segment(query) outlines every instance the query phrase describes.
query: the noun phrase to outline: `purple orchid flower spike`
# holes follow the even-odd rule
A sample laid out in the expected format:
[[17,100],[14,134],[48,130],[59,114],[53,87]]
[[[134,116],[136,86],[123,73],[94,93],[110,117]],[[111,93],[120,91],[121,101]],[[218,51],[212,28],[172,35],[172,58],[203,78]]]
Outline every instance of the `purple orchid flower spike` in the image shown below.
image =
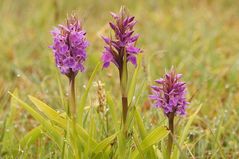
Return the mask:
[[186,100],[186,85],[185,83],[180,81],[180,80],[182,76],[181,74],[176,74],[175,69],[170,69],[172,70],[163,77],[165,78],[161,78],[155,81],[159,86],[152,86],[152,93],[154,94],[150,95],[150,97],[153,101],[154,102],[154,106],[163,109],[165,115],[169,116],[170,113],[175,113],[178,115],[185,115],[185,110],[188,104]]
[[86,33],[82,28],[80,21],[73,15],[67,19],[67,24],[65,25],[59,25],[52,30],[51,33],[53,37],[53,45],[49,47],[53,50],[53,51],[55,58],[56,66],[60,69],[61,73],[66,75],[69,77],[73,75],[74,77],[79,71],[83,72],[84,70],[84,66],[83,64],[86,59],[87,55],[86,54],[86,49],[88,45],[88,43],[86,40],[86,36],[85,38]]
[[136,23],[135,18],[132,16],[128,16],[126,13],[125,9],[122,7],[119,14],[113,13],[111,13],[111,14],[115,21],[115,23],[110,22],[109,25],[113,31],[114,33],[114,39],[105,37],[102,37],[104,41],[106,44],[105,49],[103,52],[102,58],[103,64],[104,62],[103,67],[106,68],[110,65],[111,62],[115,64],[120,70],[122,68],[123,62],[124,54],[126,54],[127,61],[131,62],[132,64],[136,66],[137,62],[136,57],[138,53],[142,52],[143,51],[135,46],[137,40],[138,40],[139,36],[138,34],[134,35],[134,31],[133,28]]

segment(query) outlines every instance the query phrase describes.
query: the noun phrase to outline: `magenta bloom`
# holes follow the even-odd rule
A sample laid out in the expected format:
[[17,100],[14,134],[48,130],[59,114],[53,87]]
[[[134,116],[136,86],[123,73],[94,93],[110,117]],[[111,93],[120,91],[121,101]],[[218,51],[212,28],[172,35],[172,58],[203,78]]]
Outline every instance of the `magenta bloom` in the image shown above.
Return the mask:
[[165,78],[159,78],[161,79],[154,81],[160,86],[152,86],[152,93],[154,94],[150,95],[150,97],[153,101],[156,108],[157,107],[162,108],[164,112],[167,116],[171,113],[175,113],[179,115],[185,115],[185,110],[188,104],[186,100],[186,85],[185,83],[180,81],[180,80],[182,76],[181,74],[176,74],[175,70],[171,69],[172,70],[163,77]]
[[127,61],[129,61],[136,66],[137,64],[136,55],[141,52],[141,49],[135,47],[136,42],[139,36],[138,34],[134,35],[132,34],[134,33],[133,28],[136,23],[136,22],[133,17],[126,15],[125,9],[123,8],[122,7],[119,14],[111,13],[111,14],[115,21],[115,23],[111,23],[111,21],[109,24],[114,33],[114,38],[110,38],[104,37],[103,38],[106,44],[105,49],[102,56],[102,60],[104,64],[103,67],[105,68],[109,66],[111,62],[115,64],[118,68],[121,68],[123,64],[123,60],[125,53],[126,55]]
[[67,19],[67,23],[64,27],[64,25],[60,25],[52,30],[51,33],[53,37],[53,45],[49,47],[52,48],[55,58],[56,66],[60,69],[61,73],[66,75],[68,76],[75,75],[80,71],[84,71],[84,68],[83,63],[86,59],[87,55],[86,54],[86,49],[88,45],[88,43],[85,36],[86,32],[82,29],[80,21],[74,16],[71,16],[71,17]]

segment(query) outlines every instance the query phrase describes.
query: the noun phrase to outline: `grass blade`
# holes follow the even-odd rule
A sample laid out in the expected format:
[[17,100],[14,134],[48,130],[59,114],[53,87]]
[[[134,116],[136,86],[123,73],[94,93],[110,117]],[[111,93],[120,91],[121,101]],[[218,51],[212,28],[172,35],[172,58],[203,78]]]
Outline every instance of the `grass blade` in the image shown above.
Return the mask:
[[39,122],[43,125],[44,129],[47,133],[47,134],[52,140],[53,141],[57,144],[57,145],[61,150],[63,140],[61,139],[63,139],[62,132],[51,124],[48,120],[45,119],[42,115],[37,112],[31,107],[27,104],[11,93],[9,92],[10,95],[25,109]]
[[62,127],[64,123],[65,126],[66,124],[66,120],[62,117],[53,109],[49,106],[40,100],[32,96],[29,96],[29,98],[39,110],[43,113],[50,119],[57,123],[59,123]]
[[93,80],[95,76],[98,71],[102,66],[102,64],[100,63],[98,63],[95,68],[92,74],[86,87],[86,89],[82,97],[79,105],[78,118],[80,124],[82,127],[83,121],[83,116],[84,108],[86,104],[86,99],[87,99],[90,88],[93,82]]
[[[56,123],[64,129],[66,130],[67,128],[67,119],[62,117],[60,117],[62,116],[53,109],[49,106],[38,99],[34,97],[30,96],[29,95],[30,100],[35,104],[37,108],[45,114],[50,120],[55,122]],[[77,123],[76,128],[78,131],[79,136],[84,140],[84,142],[90,141],[90,144],[95,145],[96,143],[89,135],[85,129],[83,128],[78,124]],[[72,125],[72,121],[69,118],[70,122],[70,125]]]
[[20,146],[23,148],[28,147],[33,143],[36,141],[36,140],[41,134],[43,128],[41,124],[40,126],[34,128],[25,135],[20,141]]
[[116,123],[114,124],[113,124],[115,131],[118,130],[118,125],[120,124],[117,124],[117,119],[115,106],[116,106],[114,103],[112,98],[110,94],[107,92],[106,95],[107,100],[107,104],[109,107],[109,111],[111,115],[112,119],[112,123]]
[[[150,132],[140,144],[139,146],[143,152],[146,151],[147,151],[147,149],[157,143],[168,135],[169,132],[165,126],[161,126],[157,128]],[[139,151],[137,150],[133,152],[132,157],[132,158],[136,158],[139,154]]]
[[[193,115],[191,115],[183,131],[180,136],[179,141],[179,146],[182,146],[183,143],[188,134],[189,130],[190,127],[193,121],[197,114],[200,110],[202,106],[203,105],[200,105]],[[178,159],[180,154],[179,155],[179,150],[177,146],[174,146],[174,150],[172,154],[172,159]]]
[[136,108],[135,115],[135,121],[139,131],[141,138],[144,139],[146,137],[147,133],[147,132],[144,126],[142,118],[141,118],[139,113],[137,109]]
[[[4,121],[3,127],[1,132],[2,132],[0,136],[0,152],[9,153],[15,156],[16,155],[15,151],[17,148],[16,146],[18,143],[15,136],[16,135],[15,132],[14,122],[17,116],[18,116],[18,112],[17,108],[18,104],[12,97],[10,100],[10,109],[8,114],[7,115],[6,119]],[[18,91],[19,90],[15,89],[13,94],[16,96],[18,96]]]
[[132,101],[133,97],[134,94],[137,81],[138,74],[139,72],[140,67],[141,69],[142,54],[140,54],[138,55],[138,59],[137,63],[138,65],[135,71],[131,80],[131,81],[128,92],[128,97],[129,105]]
[[93,153],[97,154],[96,155],[101,152],[103,152],[106,147],[111,143],[112,143],[112,142],[116,137],[118,133],[116,133],[111,136],[103,140],[98,144],[97,145],[93,151]]
[[147,135],[140,145],[141,145],[142,149],[144,150],[157,143],[161,140],[168,135],[169,132],[165,126],[161,126],[155,129]]

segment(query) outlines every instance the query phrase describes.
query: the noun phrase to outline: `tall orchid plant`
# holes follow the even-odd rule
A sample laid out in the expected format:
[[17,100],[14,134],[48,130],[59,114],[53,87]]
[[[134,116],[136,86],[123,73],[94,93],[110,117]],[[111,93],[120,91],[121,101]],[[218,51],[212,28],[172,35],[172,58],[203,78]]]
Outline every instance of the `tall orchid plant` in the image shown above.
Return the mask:
[[127,123],[126,122],[128,111],[128,97],[127,99],[128,91],[127,93],[128,76],[127,63],[130,62],[134,65],[136,66],[137,65],[137,61],[136,57],[138,53],[142,52],[142,50],[141,49],[136,47],[136,41],[138,40],[139,36],[138,34],[134,35],[134,30],[133,30],[136,23],[135,19],[133,16],[129,16],[126,12],[125,8],[123,6],[118,14],[114,13],[111,13],[111,14],[115,21],[115,23],[110,22],[109,25],[113,31],[114,33],[114,38],[102,37],[104,41],[106,44],[102,57],[103,65],[104,68],[106,68],[112,63],[118,68],[119,74],[121,92],[122,100],[122,114],[123,124]]

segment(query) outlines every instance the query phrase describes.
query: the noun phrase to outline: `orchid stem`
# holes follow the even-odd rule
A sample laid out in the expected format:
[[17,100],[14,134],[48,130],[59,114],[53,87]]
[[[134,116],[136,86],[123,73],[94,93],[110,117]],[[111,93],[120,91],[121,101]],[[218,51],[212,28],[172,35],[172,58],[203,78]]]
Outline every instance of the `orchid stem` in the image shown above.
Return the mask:
[[173,144],[173,140],[174,128],[174,113],[169,113],[168,118],[168,124],[170,132],[169,136],[168,134],[168,139],[167,154],[167,158],[170,159],[171,155],[172,148]]
[[127,66],[127,61],[126,54],[124,54],[123,63],[122,61],[122,66],[119,71],[120,79],[120,83],[122,99],[122,114],[123,126],[123,130],[125,134],[126,136],[127,134],[127,130],[126,125],[128,110],[128,99],[127,95],[128,97],[127,88],[128,77]]
[[[69,79],[70,85],[70,94],[69,98],[71,110],[72,124],[72,133],[74,133],[70,135],[73,135],[73,137],[77,136],[76,133],[77,133],[76,128],[76,120],[77,114],[76,103],[75,88],[75,77],[73,74],[72,77],[71,75]],[[77,142],[78,144],[77,140],[75,140],[73,141],[75,152],[76,158],[79,158],[80,156],[78,149]]]
[[128,111],[128,102],[127,97],[122,96],[122,108],[123,122],[125,126]]
[[71,114],[74,121],[76,118],[76,107],[75,92],[75,77],[73,76],[74,77],[70,77],[70,106],[72,111]]

